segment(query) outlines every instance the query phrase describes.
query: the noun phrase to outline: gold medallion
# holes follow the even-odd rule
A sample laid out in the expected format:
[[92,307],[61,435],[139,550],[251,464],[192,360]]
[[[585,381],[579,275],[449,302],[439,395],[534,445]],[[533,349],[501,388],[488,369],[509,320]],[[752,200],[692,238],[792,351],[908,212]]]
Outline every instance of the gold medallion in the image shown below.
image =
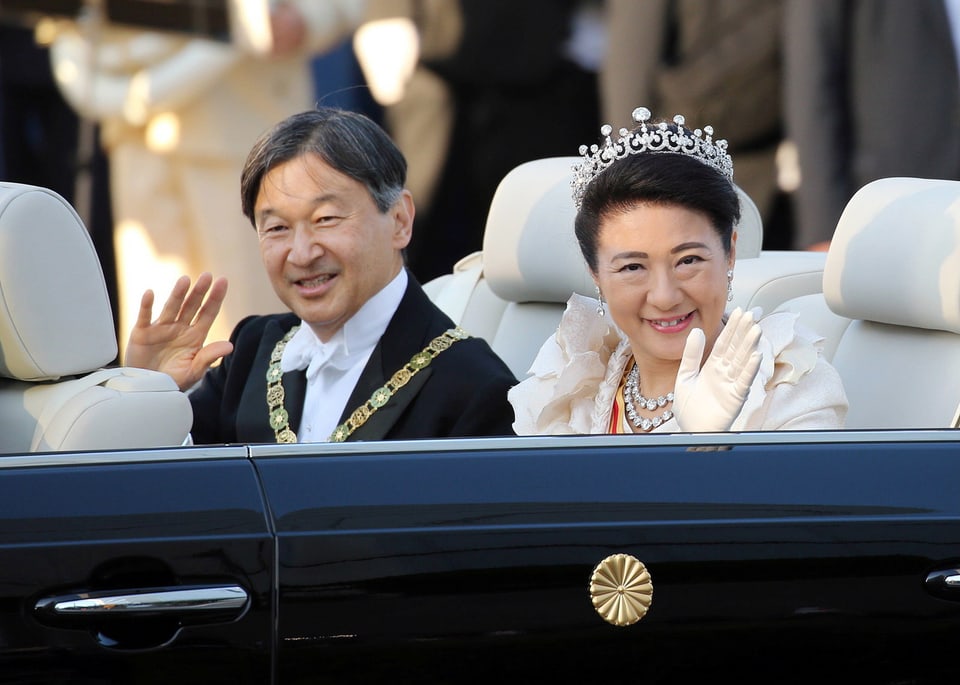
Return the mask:
[[415,370],[420,370],[429,365],[432,359],[430,355],[424,352],[419,352],[410,359],[410,364]]
[[590,597],[595,609],[604,620],[613,625],[622,627],[632,625],[645,616],[652,602],[653,588],[652,579],[644,564],[634,557],[626,554],[615,554],[604,559],[595,568],[592,574],[589,587]]
[[269,422],[271,427],[275,430],[281,430],[288,425],[288,414],[284,407],[276,407],[270,413]]
[[383,385],[374,392],[370,399],[370,404],[374,407],[378,409],[384,406],[392,396],[392,391]]

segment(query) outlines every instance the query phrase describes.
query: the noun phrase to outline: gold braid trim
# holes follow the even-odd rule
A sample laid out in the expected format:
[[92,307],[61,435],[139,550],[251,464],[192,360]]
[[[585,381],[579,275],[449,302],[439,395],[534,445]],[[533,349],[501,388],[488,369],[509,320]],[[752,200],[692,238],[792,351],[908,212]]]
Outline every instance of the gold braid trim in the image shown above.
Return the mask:
[[277,443],[297,443],[296,434],[289,428],[289,415],[284,406],[285,392],[282,383],[283,374],[280,365],[283,352],[289,341],[300,327],[299,323],[290,329],[281,340],[277,342],[272,352],[266,376],[267,382],[267,391],[266,396],[268,408],[270,425],[274,430]]
[[[429,366],[434,358],[460,340],[466,339],[470,336],[458,326],[435,338],[421,351],[415,354],[405,365],[395,372],[385,385],[375,390],[368,400],[354,410],[346,421],[338,426],[328,438],[328,442],[343,442],[355,431],[363,425],[380,408],[386,405],[399,389],[405,385],[421,370]],[[289,428],[289,415],[283,405],[285,395],[282,383],[282,372],[280,362],[285,347],[300,325],[293,327],[276,345],[272,353],[266,376],[267,380],[267,399],[270,426],[274,429],[277,443],[293,443],[297,441],[296,434]]]

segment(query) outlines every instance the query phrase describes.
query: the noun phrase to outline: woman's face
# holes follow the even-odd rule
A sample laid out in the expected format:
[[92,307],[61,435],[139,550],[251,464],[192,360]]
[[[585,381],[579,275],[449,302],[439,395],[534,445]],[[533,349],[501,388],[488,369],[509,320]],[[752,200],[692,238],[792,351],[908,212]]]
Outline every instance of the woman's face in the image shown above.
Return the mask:
[[688,332],[697,327],[705,331],[708,353],[721,329],[727,294],[727,271],[733,268],[734,248],[726,255],[719,235],[706,215],[677,205],[653,204],[638,204],[628,211],[610,214],[601,220],[598,240],[596,280],[607,302],[607,307],[617,326],[628,336],[635,356],[652,361],[680,361]]

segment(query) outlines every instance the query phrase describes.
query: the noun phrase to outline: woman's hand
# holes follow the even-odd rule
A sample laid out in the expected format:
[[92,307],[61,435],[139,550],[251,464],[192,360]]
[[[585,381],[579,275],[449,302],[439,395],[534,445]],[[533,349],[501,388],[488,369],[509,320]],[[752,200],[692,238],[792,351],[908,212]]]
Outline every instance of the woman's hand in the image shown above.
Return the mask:
[[705,363],[701,366],[705,344],[705,335],[700,328],[693,329],[687,338],[675,386],[674,414],[681,431],[688,432],[718,432],[728,430],[740,412],[759,369],[761,358],[758,348],[761,332],[752,312],[744,312],[738,307],[731,314]]
[[204,345],[205,340],[223,302],[227,289],[227,281],[223,278],[214,280],[211,274],[205,273],[199,276],[191,290],[189,276],[180,276],[157,319],[152,321],[154,294],[150,289],[143,294],[137,321],[131,333],[125,355],[125,365],[161,371],[171,376],[183,391],[197,383],[209,366],[232,351],[233,345],[228,341],[219,341]]

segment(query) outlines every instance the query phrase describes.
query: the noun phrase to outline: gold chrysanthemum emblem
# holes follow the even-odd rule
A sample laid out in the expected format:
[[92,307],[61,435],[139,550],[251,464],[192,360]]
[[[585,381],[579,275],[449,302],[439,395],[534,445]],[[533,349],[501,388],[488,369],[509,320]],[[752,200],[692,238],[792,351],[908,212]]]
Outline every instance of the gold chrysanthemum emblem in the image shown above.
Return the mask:
[[604,559],[597,565],[592,574],[589,588],[593,606],[604,620],[616,626],[627,626],[636,623],[646,614],[652,602],[653,586],[651,577],[644,564],[634,557],[626,554],[615,554]]

